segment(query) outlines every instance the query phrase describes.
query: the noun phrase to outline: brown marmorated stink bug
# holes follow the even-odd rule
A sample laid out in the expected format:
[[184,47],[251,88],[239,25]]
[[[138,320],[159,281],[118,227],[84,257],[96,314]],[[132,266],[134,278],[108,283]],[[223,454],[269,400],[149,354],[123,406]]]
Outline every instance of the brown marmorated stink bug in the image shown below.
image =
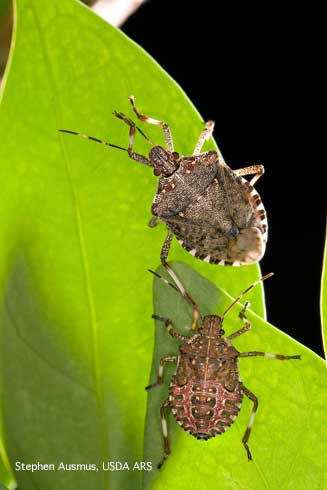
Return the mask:
[[[175,330],[170,319],[155,315],[152,316],[165,324],[169,335],[181,341],[178,355],[161,357],[157,381],[146,387],[147,390],[163,383],[164,364],[173,362],[177,363],[176,371],[171,380],[168,397],[162,404],[160,409],[164,447],[164,456],[157,468],[161,467],[171,452],[169,441],[165,409],[170,408],[176,420],[181,427],[199,440],[207,440],[223,433],[231,426],[239,413],[244,394],[254,403],[248,424],[242,439],[243,444],[247,453],[248,460],[252,460],[248,442],[258,405],[258,399],[242,382],[239,377],[238,358],[260,356],[282,360],[300,359],[300,355],[289,356],[256,351],[240,352],[233,347],[230,341],[248,331],[252,327],[246,317],[246,310],[249,305],[247,301],[239,314],[239,318],[243,321],[243,327],[225,338],[222,323],[228,311],[249,291],[260,282],[274,274],[270,273],[252,284],[231,303],[221,316],[211,315],[201,316],[201,325],[197,332],[190,336],[182,335]],[[184,296],[183,292],[177,287],[155,272],[150,271],[166,283]]]
[[[208,121],[200,134],[192,156],[181,156],[175,152],[170,127],[164,122],[141,114],[135,105],[134,96],[129,97],[134,112],[139,120],[163,127],[166,144],[166,148],[154,144],[132,120],[122,113],[114,111],[114,115],[129,125],[129,140],[128,147],[124,148],[78,132],[62,129],[58,131],[83,137],[102,144],[125,151],[133,160],[153,168],[154,175],[159,177],[158,187],[151,208],[153,217],[148,225],[155,226],[159,219],[167,225],[169,230],[161,251],[161,262],[165,266],[173,235],[190,254],[207,262],[225,265],[238,265],[249,264],[259,261],[264,254],[267,237],[267,225],[266,214],[260,198],[253,186],[264,172],[263,165],[253,165],[233,171],[226,163],[219,151],[201,152],[204,142],[213,135],[214,121]],[[133,151],[136,129],[152,147],[147,157]],[[242,177],[247,175],[254,175],[249,182]]]

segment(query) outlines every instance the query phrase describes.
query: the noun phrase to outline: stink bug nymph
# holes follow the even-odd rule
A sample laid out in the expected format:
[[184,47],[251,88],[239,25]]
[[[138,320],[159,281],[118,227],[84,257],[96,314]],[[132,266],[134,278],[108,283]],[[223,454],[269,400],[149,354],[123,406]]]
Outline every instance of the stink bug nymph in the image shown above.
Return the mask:
[[[264,254],[267,237],[267,225],[266,214],[260,198],[253,186],[264,172],[263,165],[254,165],[244,168],[233,170],[226,164],[220,152],[216,151],[201,152],[204,142],[213,135],[214,121],[208,121],[201,132],[191,156],[181,156],[175,152],[170,127],[164,122],[141,114],[135,104],[134,97],[130,95],[129,99],[135,114],[139,120],[163,127],[166,144],[166,148],[154,144],[132,120],[122,113],[114,111],[114,115],[129,126],[129,146],[125,148],[77,132],[63,129],[58,131],[83,137],[108,146],[125,151],[135,161],[153,168],[154,175],[159,177],[158,187],[151,208],[153,217],[148,225],[155,226],[159,219],[167,225],[169,231],[161,250],[161,262],[165,266],[172,239],[174,234],[185,249],[194,256],[207,262],[225,265],[238,265],[249,264],[259,261]],[[152,147],[147,157],[133,151],[136,129]],[[242,177],[247,175],[254,175],[249,182]]]
[[[290,356],[256,351],[240,352],[232,346],[231,341],[249,330],[251,326],[246,317],[246,310],[249,305],[247,301],[238,316],[243,321],[243,327],[228,336],[224,337],[223,322],[224,318],[229,311],[245,294],[262,280],[266,279],[273,274],[269,274],[255,282],[236,298],[221,316],[217,315],[207,315],[201,318],[201,325],[197,332],[191,336],[182,335],[175,330],[170,319],[152,315],[156,319],[163,322],[167,329],[169,335],[182,342],[179,347],[179,355],[161,357],[157,381],[146,387],[147,390],[163,384],[164,364],[173,362],[177,364],[176,371],[171,380],[168,397],[162,404],[160,410],[162,426],[164,453],[162,461],[158,465],[159,469],[171,452],[169,441],[166,414],[166,410],[170,408],[178,424],[186,431],[199,440],[207,440],[223,433],[231,426],[239,413],[244,395],[254,403],[248,424],[242,439],[248,460],[253,460],[248,443],[258,404],[258,399],[242,382],[239,375],[238,358],[261,356],[283,360],[300,359],[300,355],[294,355]],[[180,293],[178,287],[155,273],[154,274]]]

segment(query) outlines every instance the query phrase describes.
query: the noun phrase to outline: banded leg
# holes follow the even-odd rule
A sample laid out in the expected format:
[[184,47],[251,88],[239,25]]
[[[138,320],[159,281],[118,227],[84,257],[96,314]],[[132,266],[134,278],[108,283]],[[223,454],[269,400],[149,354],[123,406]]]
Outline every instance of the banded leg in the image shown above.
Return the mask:
[[174,281],[179,291],[185,300],[192,306],[193,310],[193,316],[191,328],[191,331],[195,331],[197,326],[197,323],[201,315],[200,312],[199,307],[185,289],[183,285],[175,273],[166,262],[165,268]]
[[[166,268],[167,272],[171,275],[177,285],[179,283],[179,287],[165,279],[165,278],[150,269],[147,270],[160,279],[166,284],[182,295],[183,298],[192,306],[193,310],[193,316],[192,331],[193,329],[193,324],[195,321],[195,328],[198,318],[201,316],[199,310],[198,306],[196,305],[194,301],[186,291],[176,275],[172,269],[167,264],[165,268]],[[159,318],[154,315],[152,316],[155,318]],[[160,318],[164,321],[166,319]],[[189,337],[184,337],[187,338]]]
[[185,289],[183,285],[171,267],[167,264],[166,260],[170,246],[173,235],[170,230],[163,245],[160,256],[162,264],[176,285],[176,286],[171,283],[155,272],[150,269],[147,269],[153,274],[161,279],[167,284],[172,287],[181,294],[187,303],[192,306],[193,310],[193,318],[192,322],[191,331],[195,330],[199,319],[201,316],[200,311],[198,306]]
[[162,460],[157,466],[158,469],[160,469],[170,454],[170,448],[168,434],[167,420],[166,418],[165,409],[169,407],[170,405],[168,397],[162,405],[161,404],[160,413],[161,417],[162,429],[164,444],[164,455]]
[[154,314],[152,317],[153,318],[160,321],[164,322],[165,325],[167,329],[168,334],[177,339],[178,340],[185,341],[189,340],[190,337],[183,335],[178,332],[174,329],[172,321],[170,319],[159,316]]
[[231,340],[241,335],[251,329],[251,325],[249,321],[247,319],[245,315],[245,313],[247,309],[250,305],[250,302],[248,301],[247,300],[242,310],[240,311],[239,316],[242,320],[244,324],[244,326],[240,329],[229,336],[226,338],[229,340]]
[[242,384],[243,392],[253,403],[253,406],[249,421],[246,430],[242,439],[242,442],[246,450],[249,462],[251,459],[252,461],[252,456],[249,447],[247,443],[249,439],[256,412],[258,407],[258,400],[256,396]]
[[167,123],[152,118],[140,113],[135,104],[135,100],[134,96],[130,96],[129,99],[132,106],[132,108],[134,112],[138,118],[139,119],[150,124],[161,126],[163,129],[164,134],[168,150],[171,152],[175,152],[174,151],[173,141],[170,129]]
[[147,388],[144,389],[148,390],[155,387],[160,385],[163,383],[163,379],[164,367],[165,363],[170,362],[177,362],[178,356],[166,356],[162,358],[161,357],[159,367],[157,381],[145,387]]
[[193,318],[192,322],[191,331],[195,331],[197,324],[200,314],[199,308],[194,301],[186,291],[183,285],[173,270],[171,269],[166,260],[167,258],[173,236],[173,233],[169,230],[161,251],[160,257],[162,265],[163,265],[176,284],[178,289],[186,301],[192,306],[193,310]]
[[167,267],[168,265],[166,260],[170,249],[173,236],[173,233],[169,230],[161,250],[160,257],[161,262],[164,267]]
[[253,178],[249,182],[251,186],[254,186],[255,184],[258,180],[264,173],[265,169],[264,170],[264,166],[259,164],[260,165],[253,165],[243,168],[234,170],[234,173],[239,176],[250,175],[255,174]]
[[274,358],[280,360],[282,360],[301,359],[301,355],[286,356],[288,355],[275,354],[257,351],[251,351],[247,352],[239,353],[238,357],[250,357],[261,356],[270,358]]
[[209,140],[212,135],[214,129],[215,123],[214,121],[210,120],[205,123],[205,127],[200,134],[199,138],[196,144],[193,154],[193,156],[196,156],[200,154],[202,148],[205,141]]

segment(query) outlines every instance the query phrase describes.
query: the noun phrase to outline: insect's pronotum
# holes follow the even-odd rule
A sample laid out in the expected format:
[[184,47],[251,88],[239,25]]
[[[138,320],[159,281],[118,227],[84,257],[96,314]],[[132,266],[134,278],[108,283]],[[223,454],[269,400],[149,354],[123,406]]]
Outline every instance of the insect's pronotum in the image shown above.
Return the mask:
[[[281,360],[300,359],[300,355],[285,355],[254,351],[244,352],[239,352],[232,346],[230,341],[248,331],[252,327],[246,317],[246,310],[249,305],[247,301],[239,314],[244,326],[225,338],[222,326],[224,318],[230,310],[245,294],[262,280],[266,279],[273,274],[268,274],[252,284],[231,303],[221,316],[215,315],[207,315],[201,318],[201,326],[196,333],[189,337],[178,333],[174,328],[171,319],[153,315],[154,318],[164,323],[169,335],[181,341],[178,355],[161,357],[157,380],[145,389],[149,389],[163,384],[164,365],[169,362],[177,363],[176,371],[171,380],[168,397],[162,404],[160,409],[164,447],[164,453],[162,461],[158,465],[159,469],[171,452],[169,441],[166,415],[166,411],[169,407],[180,426],[186,431],[198,439],[205,440],[216,436],[226,431],[236,419],[241,407],[243,395],[247,396],[253,403],[251,415],[242,440],[248,459],[252,459],[248,443],[258,404],[257,397],[240,381],[238,366],[238,358],[245,357],[263,356]],[[177,286],[152,271],[153,273],[184,296]]]
[[[140,113],[135,104],[134,97],[130,95],[129,99],[135,114],[140,120],[163,128],[167,148],[154,144],[132,120],[121,112],[113,112],[116,116],[129,126],[129,141],[127,149],[94,137],[63,129],[58,131],[83,137],[102,144],[127,152],[130,158],[140,163],[153,168],[154,174],[159,177],[158,187],[151,208],[153,216],[149,224],[154,227],[159,219],[167,225],[168,233],[161,250],[161,262],[165,267],[172,239],[174,234],[186,250],[194,256],[207,262],[225,265],[236,265],[249,264],[259,261],[263,256],[267,239],[267,223],[265,211],[260,198],[253,186],[264,172],[263,165],[254,165],[244,168],[233,170],[226,164],[220,152],[216,151],[201,152],[204,142],[213,135],[214,121],[208,121],[198,137],[192,156],[180,156],[174,149],[173,140],[169,126],[165,122],[157,120]],[[134,139],[137,130],[152,147],[147,157],[134,151]],[[254,175],[249,182],[242,177],[247,175]]]

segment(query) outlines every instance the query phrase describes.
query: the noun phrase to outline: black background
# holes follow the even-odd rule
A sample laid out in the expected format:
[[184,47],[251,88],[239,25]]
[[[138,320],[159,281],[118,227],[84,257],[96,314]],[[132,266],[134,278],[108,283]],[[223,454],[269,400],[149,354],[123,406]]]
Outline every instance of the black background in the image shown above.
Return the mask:
[[319,84],[319,14],[297,6],[291,12],[265,1],[261,6],[247,2],[242,4],[213,2],[181,2],[169,0],[147,1],[123,26],[122,30],[153,56],[182,87],[205,119],[216,120],[215,136],[226,162],[234,169],[257,163],[264,163],[266,173],[256,186],[266,207],[269,223],[269,239],[266,254],[261,263],[263,273],[274,271],[276,276],[265,283],[268,320],[321,355],[323,354],[319,315],[319,296],[326,214],[326,188],[322,162],[323,153],[319,156],[317,149],[321,134],[319,116],[320,97]]

